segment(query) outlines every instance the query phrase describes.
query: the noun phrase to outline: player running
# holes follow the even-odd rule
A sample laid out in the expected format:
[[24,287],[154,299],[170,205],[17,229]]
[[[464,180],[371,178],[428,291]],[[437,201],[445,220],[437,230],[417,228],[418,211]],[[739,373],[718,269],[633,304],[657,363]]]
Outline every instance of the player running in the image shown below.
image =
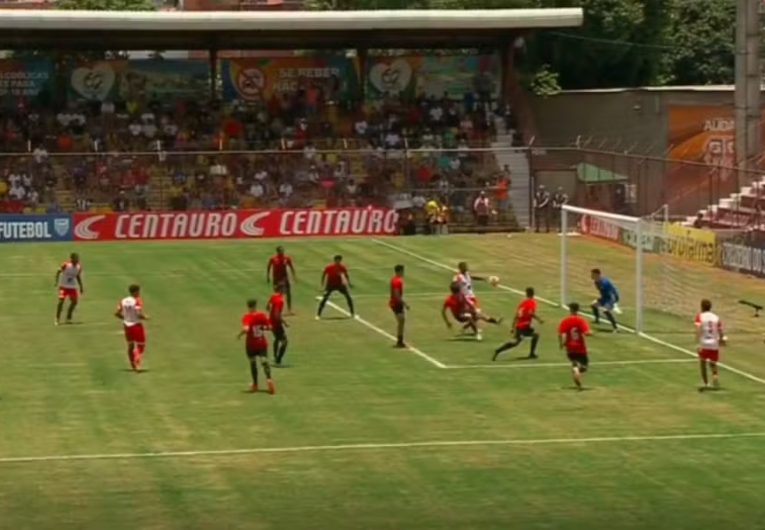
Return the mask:
[[570,314],[561,320],[558,327],[559,344],[560,348],[565,350],[572,367],[572,378],[578,390],[583,390],[582,380],[582,376],[588,369],[589,361],[587,349],[585,341],[585,336],[590,336],[590,330],[587,321],[579,315],[580,307],[578,303],[574,302],[569,304],[569,308]]
[[442,308],[442,317],[448,328],[452,329],[452,324],[447,315],[447,310],[451,312],[453,318],[458,322],[464,324],[465,329],[471,329],[474,333],[477,340],[481,340],[481,332],[477,325],[478,315],[474,306],[467,300],[462,291],[461,287],[458,283],[453,282],[450,287],[450,294],[445,298]]
[[407,348],[404,340],[405,318],[405,312],[409,310],[409,307],[404,300],[403,296],[404,286],[403,282],[404,274],[404,265],[399,264],[394,267],[394,274],[390,280],[390,294],[388,304],[395,316],[397,323],[397,337],[396,348]]
[[536,313],[537,305],[535,298],[535,290],[529,286],[526,290],[526,298],[519,303],[517,307],[513,323],[514,335],[514,340],[507,342],[495,350],[492,360],[495,362],[500,354],[517,346],[527,337],[531,338],[530,352],[527,358],[532,359],[537,359],[536,350],[540,337],[532,326],[534,319],[542,325],[543,321]]
[[321,280],[323,295],[317,310],[316,320],[320,319],[325,306],[332,293],[337,292],[341,293],[345,298],[352,318],[355,318],[355,311],[353,301],[350,295],[349,288],[351,288],[351,284],[348,271],[342,260],[342,255],[336,255],[331,263],[324,268]]
[[254,298],[247,301],[247,311],[242,317],[241,322],[242,328],[236,338],[240,339],[246,335],[245,350],[250,366],[252,381],[250,388],[252,392],[258,392],[258,363],[260,363],[267,378],[267,385],[269,394],[275,394],[275,387],[271,377],[271,372],[268,360],[268,344],[266,333],[271,327],[271,322],[266,314],[257,310],[257,302]]
[[618,307],[619,295],[617,288],[607,277],[603,276],[600,269],[596,268],[591,270],[591,277],[600,295],[591,305],[595,325],[600,324],[600,311],[602,310],[610,323],[614,332],[618,332],[618,325],[614,316],[614,312],[621,313]]
[[140,295],[140,285],[134,284],[128,287],[129,296],[124,298],[119,302],[115,317],[123,321],[124,332],[127,345],[127,354],[131,367],[134,371],[138,371],[141,363],[142,357],[145,351],[146,342],[145,333],[143,322],[150,319],[143,311],[143,304]]
[[296,275],[293,261],[289,255],[285,254],[283,246],[277,246],[275,254],[270,257],[267,265],[267,269],[266,273],[267,277],[266,281],[274,285],[282,283],[283,287],[283,292],[286,297],[287,310],[288,314],[292,314],[292,298],[290,276],[296,282]]
[[[698,345],[698,354],[702,383],[699,391],[719,388],[718,371],[719,352],[720,346],[724,346],[726,342],[722,322],[718,315],[712,312],[712,302],[704,298],[701,302],[701,311],[695,317],[696,338]],[[712,386],[709,385],[707,366],[712,370]]]
[[287,323],[283,318],[283,312],[285,303],[283,294],[285,290],[284,283],[278,283],[274,285],[274,291],[269,300],[267,306],[274,341],[273,346],[273,353],[275,366],[280,366],[286,352],[288,344],[288,340],[286,332]]
[[77,253],[72,253],[69,260],[63,262],[57,271],[55,277],[55,284],[58,289],[58,302],[55,320],[55,325],[59,326],[61,315],[65,301],[68,298],[70,302],[67,312],[66,324],[71,324],[74,311],[78,304],[79,294],[84,294],[84,288],[81,276],[82,266]]

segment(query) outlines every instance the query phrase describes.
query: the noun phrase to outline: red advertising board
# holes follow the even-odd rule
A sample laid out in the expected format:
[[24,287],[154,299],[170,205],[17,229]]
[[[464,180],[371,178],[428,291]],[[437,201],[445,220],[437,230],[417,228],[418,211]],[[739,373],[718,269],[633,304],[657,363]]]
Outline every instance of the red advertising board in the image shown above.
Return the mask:
[[299,209],[166,212],[114,213],[76,213],[73,217],[73,232],[75,241],[215,239],[264,238],[307,236],[350,236],[391,235],[397,233],[398,215],[396,211],[388,208],[370,207],[364,208]]
[[580,229],[582,233],[599,238],[616,242],[620,241],[620,232],[619,225],[614,221],[613,221],[595,216],[583,215],[580,220]]

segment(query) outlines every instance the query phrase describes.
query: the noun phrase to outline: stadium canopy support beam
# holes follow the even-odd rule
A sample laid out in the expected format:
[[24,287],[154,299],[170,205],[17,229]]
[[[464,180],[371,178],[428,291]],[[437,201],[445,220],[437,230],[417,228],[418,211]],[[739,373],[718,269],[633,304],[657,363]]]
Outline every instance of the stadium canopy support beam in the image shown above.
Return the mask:
[[212,47],[209,51],[209,58],[210,80],[210,97],[213,102],[218,99],[217,89],[218,69],[218,48]]

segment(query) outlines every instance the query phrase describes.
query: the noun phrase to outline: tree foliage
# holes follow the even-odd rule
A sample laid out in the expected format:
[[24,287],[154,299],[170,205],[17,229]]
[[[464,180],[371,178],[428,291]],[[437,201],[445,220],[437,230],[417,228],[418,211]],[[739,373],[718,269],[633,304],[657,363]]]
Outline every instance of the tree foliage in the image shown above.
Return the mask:
[[[518,62],[526,79],[532,79],[539,74],[547,87],[552,74],[564,89],[600,88],[672,84],[716,84],[733,82],[734,56],[735,0],[308,0],[308,8],[328,10],[379,9],[470,9],[555,8],[582,7],[585,13],[584,27],[529,32],[526,36],[526,53]],[[95,2],[108,0],[87,0]]]

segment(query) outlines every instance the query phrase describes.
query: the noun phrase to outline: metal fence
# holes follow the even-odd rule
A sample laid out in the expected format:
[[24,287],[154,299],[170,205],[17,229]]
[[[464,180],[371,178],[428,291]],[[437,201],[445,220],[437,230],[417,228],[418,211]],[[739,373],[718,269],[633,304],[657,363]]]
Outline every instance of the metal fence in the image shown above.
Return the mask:
[[[390,204],[404,197],[421,199],[437,198],[457,211],[471,211],[473,202],[484,191],[497,218],[519,217],[521,226],[532,218],[533,191],[541,184],[551,191],[562,187],[574,205],[635,215],[647,215],[667,203],[673,216],[691,216],[723,201],[729,217],[748,216],[758,206],[761,187],[751,185],[763,178],[758,163],[754,169],[739,169],[721,164],[704,163],[571,147],[542,149],[509,147],[482,148],[477,144],[446,148],[425,147],[390,149],[337,140],[329,147],[250,151],[193,151],[45,153],[0,154],[0,176],[23,173],[32,176],[37,187],[58,195],[65,208],[72,208],[75,198],[86,197],[96,204],[110,204],[121,191],[132,197],[141,192],[143,202],[156,209],[175,207],[178,196],[186,197],[186,207],[261,206],[273,204],[298,206],[364,204]],[[750,202],[740,200],[724,201],[748,185]],[[407,146],[424,145],[422,141],[404,141]]]
[[[692,216],[739,193],[743,187],[750,186],[762,178],[761,162],[751,164],[747,169],[733,167],[712,161],[708,163],[576,148],[529,149],[529,160],[536,184],[544,184],[549,187],[562,186],[567,190],[573,202],[581,206],[635,215],[648,215],[667,203],[673,216]],[[730,201],[730,210],[748,212],[747,208],[738,201]],[[760,194],[758,187],[751,192]]]

